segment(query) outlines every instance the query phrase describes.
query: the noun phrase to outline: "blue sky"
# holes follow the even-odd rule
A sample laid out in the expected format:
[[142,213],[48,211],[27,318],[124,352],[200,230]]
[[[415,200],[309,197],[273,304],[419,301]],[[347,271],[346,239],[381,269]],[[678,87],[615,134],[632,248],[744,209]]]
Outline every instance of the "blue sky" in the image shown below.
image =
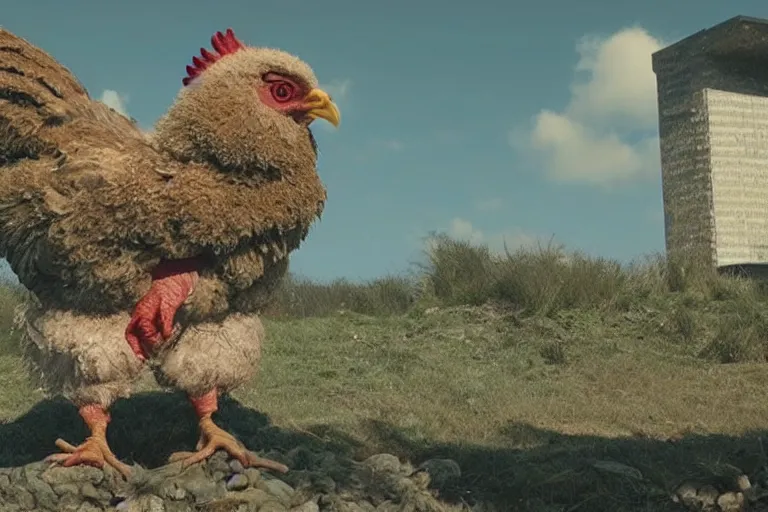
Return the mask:
[[650,52],[738,14],[768,18],[768,3],[751,0],[726,2],[707,0],[629,2],[544,0],[530,2],[423,0],[366,2],[348,0],[234,1],[147,1],[115,2],[38,0],[27,2],[5,2],[1,25],[48,51],[76,74],[93,96],[121,107],[147,128],[167,109],[180,87],[185,67],[215,31],[231,27],[245,44],[279,47],[305,59],[341,105],[342,123],[338,130],[319,124],[315,129],[321,153],[318,167],[329,196],[324,216],[292,259],[293,271],[318,279],[366,279],[404,270],[421,257],[424,236],[435,230],[500,247],[503,239],[512,246],[554,239],[572,249],[626,261],[664,248],[654,77],[650,65]]

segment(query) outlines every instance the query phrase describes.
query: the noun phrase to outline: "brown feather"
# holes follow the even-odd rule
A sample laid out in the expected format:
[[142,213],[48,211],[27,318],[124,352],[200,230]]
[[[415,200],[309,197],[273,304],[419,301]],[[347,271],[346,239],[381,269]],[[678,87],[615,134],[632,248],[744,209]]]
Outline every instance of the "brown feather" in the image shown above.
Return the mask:
[[254,315],[234,314],[219,322],[201,323],[184,329],[175,342],[169,344],[156,356],[153,370],[158,383],[164,386],[171,386],[185,391],[193,396],[199,396],[215,387],[224,392],[232,390],[248,382],[256,373],[261,357],[261,346],[264,336],[264,329],[260,320]]
[[127,314],[118,314],[105,317],[76,314],[72,312],[51,310],[44,311],[34,305],[21,312],[17,320],[20,329],[24,358],[33,379],[48,394],[62,394],[79,406],[96,403],[108,408],[117,398],[129,396],[131,385],[141,373],[143,365],[134,355],[127,344],[117,342],[121,337],[129,318]]
[[[203,255],[212,262],[202,276],[216,282],[218,300],[208,300],[198,317],[221,315],[238,293],[258,284],[265,271],[297,248],[322,210],[326,195],[315,169],[315,153],[306,127],[288,132],[289,120],[261,117],[256,105],[248,113],[255,122],[249,125],[224,123],[220,131],[208,130],[208,143],[200,133],[189,134],[189,126],[204,127],[238,115],[244,105],[226,103],[223,94],[213,94],[216,81],[204,80],[190,92],[183,91],[151,141],[129,120],[99,102],[92,101],[70,73],[45,53],[6,31],[0,30],[0,153],[5,160],[0,160],[0,256],[5,256],[23,284],[30,288],[45,306],[106,314],[129,310],[149,287],[149,270],[163,258],[172,259]],[[184,152],[190,136],[219,157]],[[185,101],[185,95],[200,94],[210,88],[206,103]],[[224,73],[226,58],[205,72]],[[238,136],[238,126],[253,137]],[[196,123],[181,122],[195,115]],[[266,138],[255,133],[265,129]]]

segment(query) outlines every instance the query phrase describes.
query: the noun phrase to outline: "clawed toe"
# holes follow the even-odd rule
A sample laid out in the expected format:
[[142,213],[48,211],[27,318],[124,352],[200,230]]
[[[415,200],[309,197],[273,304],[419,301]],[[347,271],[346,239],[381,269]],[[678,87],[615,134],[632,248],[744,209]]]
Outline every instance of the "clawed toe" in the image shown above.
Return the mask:
[[105,439],[101,439],[98,437],[90,437],[82,444],[76,447],[62,439],[56,439],[56,446],[63,452],[50,455],[44,461],[62,465],[64,467],[70,467],[76,465],[88,465],[94,467],[103,468],[106,464],[112,467],[122,474],[125,478],[129,478],[131,474],[131,470],[129,466],[118,460],[109,447]]
[[236,438],[216,425],[208,417],[201,421],[202,436],[197,445],[197,451],[193,452],[180,451],[173,454],[168,458],[170,463],[181,462],[184,467],[200,462],[210,457],[219,449],[224,450],[232,457],[238,460],[246,467],[264,468],[283,473],[288,472],[288,467],[276,461],[259,457],[239,443]]

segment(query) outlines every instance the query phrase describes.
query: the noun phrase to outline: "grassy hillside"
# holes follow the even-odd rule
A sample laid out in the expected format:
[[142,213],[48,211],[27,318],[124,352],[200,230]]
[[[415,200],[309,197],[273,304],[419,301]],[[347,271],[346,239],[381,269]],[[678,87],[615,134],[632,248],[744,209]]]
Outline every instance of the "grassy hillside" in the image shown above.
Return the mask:
[[[267,316],[268,341],[260,375],[253,386],[233,394],[240,404],[265,414],[275,435],[249,437],[254,411],[233,405],[222,408],[222,416],[251,446],[288,452],[297,445],[328,447],[357,458],[385,450],[418,462],[433,456],[458,460],[463,470],[461,480],[441,488],[442,497],[499,510],[570,511],[680,510],[668,496],[685,477],[712,483],[723,491],[741,471],[759,483],[767,461],[760,435],[768,426],[768,368],[764,365],[768,343],[768,294],[761,283],[719,275],[692,259],[674,263],[657,257],[629,266],[569,253],[555,246],[494,257],[486,248],[437,237],[423,267],[409,277],[390,277],[362,285],[343,281],[322,285],[295,278],[286,282]],[[26,383],[12,334],[0,348],[0,466],[22,464],[50,452],[54,437],[83,435],[74,410],[46,400]],[[179,424],[178,411],[187,407],[181,397],[144,395],[116,406],[112,434],[117,454],[151,465],[161,463],[164,452],[195,437],[193,420]],[[0,328],[8,333],[18,292],[7,287],[0,296]],[[153,384],[147,379],[138,390],[152,392]]]

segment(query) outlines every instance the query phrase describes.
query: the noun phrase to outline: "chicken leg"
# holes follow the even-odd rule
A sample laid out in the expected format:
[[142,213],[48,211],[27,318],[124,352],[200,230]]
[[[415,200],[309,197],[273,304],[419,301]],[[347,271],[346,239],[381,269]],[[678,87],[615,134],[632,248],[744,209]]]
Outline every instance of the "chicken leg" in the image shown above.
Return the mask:
[[177,311],[193,291],[199,276],[197,270],[202,263],[196,257],[183,260],[174,260],[161,263],[152,273],[152,284],[148,293],[137,303],[134,312],[125,332],[125,337],[132,350],[140,360],[145,361],[150,355],[156,345],[172,336],[173,331],[174,317]]
[[284,473],[288,471],[287,466],[275,461],[259,457],[247,449],[233,436],[216,425],[212,419],[212,414],[218,410],[217,404],[218,390],[214,388],[200,397],[189,397],[199,419],[201,435],[195,452],[176,452],[170,456],[169,462],[181,461],[184,467],[203,461],[213,455],[218,449],[222,449],[241,462],[244,467],[259,467]]
[[119,461],[110,448],[107,442],[106,435],[107,426],[111,418],[108,412],[99,405],[87,405],[79,408],[79,412],[92,434],[81,444],[77,447],[61,439],[56,439],[56,446],[64,453],[59,453],[48,456],[45,460],[49,462],[58,463],[65,467],[83,464],[101,468],[106,464],[116,469],[126,478],[130,477],[131,471],[129,466]]

